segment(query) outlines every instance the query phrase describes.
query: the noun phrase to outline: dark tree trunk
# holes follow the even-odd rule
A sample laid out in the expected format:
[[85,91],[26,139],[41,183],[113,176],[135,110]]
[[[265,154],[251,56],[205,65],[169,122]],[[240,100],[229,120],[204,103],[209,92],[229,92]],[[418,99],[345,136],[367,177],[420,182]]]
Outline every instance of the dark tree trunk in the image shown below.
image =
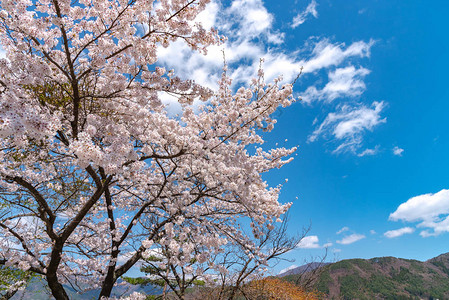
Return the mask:
[[[116,261],[118,257],[119,253],[118,249],[111,252],[111,262],[115,262],[111,264],[110,264],[107,270],[107,273],[102,285],[102,288],[98,299],[100,299],[103,297],[109,298],[111,294],[114,285],[117,279],[116,272]],[[118,245],[114,244],[111,246],[118,248]]]
[[49,264],[47,268],[46,277],[47,282],[52,294],[56,300],[70,300],[63,286],[59,282],[57,276],[57,270],[61,260],[61,255],[63,247],[63,243],[61,240],[57,240],[52,250]]
[[101,291],[99,296],[98,299],[100,299],[103,297],[109,298],[111,294],[113,287],[116,281],[115,274],[115,264],[113,265],[108,267],[108,271],[106,276],[103,282]]
[[56,274],[54,275],[56,276],[51,276],[47,275],[47,277],[46,277],[48,285],[52,293],[53,297],[57,300],[69,300],[69,298],[64,288],[58,281]]

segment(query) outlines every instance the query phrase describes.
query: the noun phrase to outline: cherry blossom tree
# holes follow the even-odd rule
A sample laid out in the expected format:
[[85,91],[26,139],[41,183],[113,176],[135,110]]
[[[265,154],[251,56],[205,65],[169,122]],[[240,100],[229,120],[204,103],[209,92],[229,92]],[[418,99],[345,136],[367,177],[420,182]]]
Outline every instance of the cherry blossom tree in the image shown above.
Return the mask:
[[[282,221],[273,228],[263,228],[262,233],[249,242],[250,233],[246,235],[245,244],[239,244],[237,240],[228,243],[222,247],[213,249],[204,249],[201,242],[194,241],[197,235],[193,234],[174,237],[180,247],[173,249],[155,240],[156,247],[143,255],[144,259],[141,269],[148,276],[137,278],[123,278],[130,283],[159,285],[164,288],[163,299],[167,294],[167,287],[172,291],[169,299],[205,298],[204,296],[192,295],[186,295],[187,288],[198,285],[197,292],[202,294],[207,293],[211,299],[222,300],[226,299],[230,300],[239,298],[245,285],[252,281],[262,278],[268,274],[268,270],[284,259],[282,255],[296,248],[298,244],[304,237],[309,230],[304,229],[302,234],[290,237],[287,231],[287,214],[283,214]],[[208,260],[200,261],[196,258],[202,256]],[[215,250],[212,254],[209,250]]]
[[[216,91],[205,88],[190,80],[183,80],[157,64],[157,49],[181,38],[193,49],[205,53],[207,46],[219,43],[221,38],[214,29],[205,29],[194,20],[207,4],[208,0],[77,0],[0,0],[0,41],[7,58],[0,61],[0,258],[7,265],[44,276],[55,299],[68,299],[63,283],[79,289],[87,285],[101,289],[100,297],[109,297],[114,283],[148,253],[154,250],[155,241],[174,251],[180,247],[178,237],[194,235],[205,251],[197,254],[191,253],[195,248],[182,245],[185,256],[195,256],[198,261],[207,261],[209,254],[232,242],[247,245],[257,255],[257,247],[242,229],[243,224],[251,223],[252,235],[258,236],[287,210],[291,204],[279,204],[278,197],[280,187],[269,187],[260,174],[288,163],[295,148],[262,149],[263,131],[271,131],[276,121],[270,117],[278,107],[292,104],[292,84],[281,84],[281,78],[265,84],[262,69],[254,80],[236,91],[231,90],[231,80],[224,71]],[[169,115],[160,98],[163,93],[174,95],[183,106],[178,116]],[[204,103],[198,107],[192,105],[194,101]]]

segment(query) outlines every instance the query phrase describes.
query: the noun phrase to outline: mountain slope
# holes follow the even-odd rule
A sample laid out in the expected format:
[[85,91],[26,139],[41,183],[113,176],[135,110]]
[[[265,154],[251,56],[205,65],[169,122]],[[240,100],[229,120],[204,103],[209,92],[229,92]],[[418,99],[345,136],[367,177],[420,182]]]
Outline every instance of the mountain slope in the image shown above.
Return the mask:
[[[41,300],[54,299],[51,295],[51,293],[45,281],[35,277],[27,286],[26,289],[15,294],[11,299],[12,300],[28,299]],[[161,294],[162,290],[161,287],[149,285],[144,286],[140,285],[132,285],[121,279],[118,279],[117,284],[113,289],[111,297],[118,297],[125,296],[137,291],[148,295]],[[83,293],[77,293],[71,286],[63,285],[70,299],[77,300],[97,299],[101,290],[97,289],[89,290]]]
[[[315,284],[315,288],[328,295],[327,299],[449,299],[449,252],[424,262],[392,257],[385,257],[369,259],[353,259],[343,260],[323,267],[319,276]],[[295,281],[295,275],[286,276],[287,280]]]
[[316,269],[324,266],[328,264],[329,263],[315,262],[311,262],[313,263],[308,263],[304,265],[290,269],[276,276],[280,277],[284,277],[290,275],[294,275],[303,274],[312,271]]

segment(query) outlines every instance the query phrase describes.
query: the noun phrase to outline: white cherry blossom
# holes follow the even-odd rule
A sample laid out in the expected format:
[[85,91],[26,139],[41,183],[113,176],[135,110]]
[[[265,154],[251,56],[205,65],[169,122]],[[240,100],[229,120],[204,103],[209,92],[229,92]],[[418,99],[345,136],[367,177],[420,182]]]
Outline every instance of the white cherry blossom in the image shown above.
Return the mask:
[[[278,202],[280,187],[270,187],[261,177],[262,173],[287,164],[296,148],[262,149],[264,131],[271,131],[276,122],[271,116],[279,106],[285,107],[293,102],[291,84],[280,85],[280,78],[268,84],[263,81],[263,69],[250,85],[233,92],[225,70],[216,92],[200,86],[192,80],[181,80],[176,73],[157,66],[156,50],[180,39],[197,51],[205,52],[208,45],[219,43],[222,38],[213,30],[206,30],[192,21],[209,0],[100,0],[0,0],[0,43],[7,53],[0,63],[0,257],[9,265],[43,275],[55,299],[69,299],[61,283],[84,284],[101,289],[100,297],[109,297],[114,283],[140,260],[147,250],[157,244],[184,256],[175,263],[186,266],[187,258],[194,257],[203,264],[228,243],[246,244],[252,239],[240,228],[248,219],[253,223],[251,235],[259,236],[262,230],[286,212],[291,205]],[[182,105],[182,113],[178,117],[169,116],[160,99],[160,92],[176,96]],[[204,105],[194,111],[193,100],[204,100]],[[184,242],[191,236],[197,245],[179,241],[180,236]],[[255,246],[252,255],[259,255]],[[196,253],[198,247],[206,251]]]

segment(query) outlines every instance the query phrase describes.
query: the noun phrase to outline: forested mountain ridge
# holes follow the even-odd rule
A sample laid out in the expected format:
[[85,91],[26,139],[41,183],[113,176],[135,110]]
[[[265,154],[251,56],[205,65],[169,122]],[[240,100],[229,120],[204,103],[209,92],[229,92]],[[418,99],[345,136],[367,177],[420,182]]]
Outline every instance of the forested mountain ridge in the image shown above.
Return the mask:
[[[414,260],[391,257],[383,257],[368,259],[349,259],[323,266],[320,274],[314,286],[317,290],[326,294],[328,299],[449,299],[449,253],[447,253],[423,262]],[[284,278],[290,281],[296,281],[300,275],[287,275]]]

